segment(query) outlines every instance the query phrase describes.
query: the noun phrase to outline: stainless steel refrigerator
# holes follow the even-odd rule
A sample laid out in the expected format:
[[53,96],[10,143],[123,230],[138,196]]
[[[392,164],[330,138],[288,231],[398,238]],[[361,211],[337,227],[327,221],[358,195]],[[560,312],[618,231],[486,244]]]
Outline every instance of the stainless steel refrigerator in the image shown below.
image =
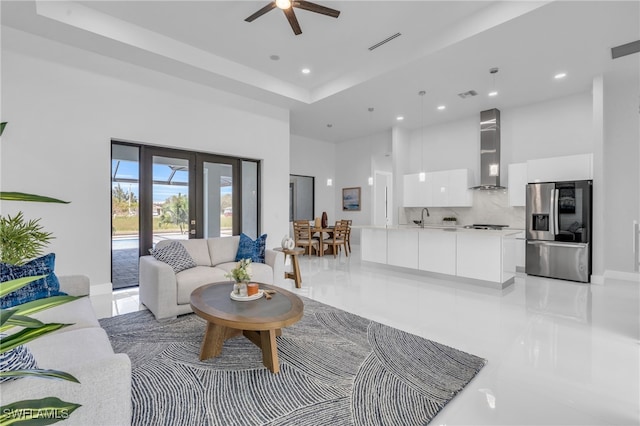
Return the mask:
[[592,180],[542,183],[531,183],[527,185],[526,212],[526,261],[525,270],[526,274],[590,283],[592,242]]

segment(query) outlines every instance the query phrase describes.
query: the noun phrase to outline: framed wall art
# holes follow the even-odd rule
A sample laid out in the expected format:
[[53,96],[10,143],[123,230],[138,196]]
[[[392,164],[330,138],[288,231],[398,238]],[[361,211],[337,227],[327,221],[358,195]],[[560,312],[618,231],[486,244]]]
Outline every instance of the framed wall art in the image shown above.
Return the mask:
[[343,211],[361,211],[361,187],[353,187],[351,188],[342,188],[342,205]]

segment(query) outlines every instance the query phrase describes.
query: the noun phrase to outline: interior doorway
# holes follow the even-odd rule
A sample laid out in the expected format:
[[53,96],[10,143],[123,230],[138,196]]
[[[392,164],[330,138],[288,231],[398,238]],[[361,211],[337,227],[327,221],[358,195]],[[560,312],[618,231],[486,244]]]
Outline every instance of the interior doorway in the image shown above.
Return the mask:
[[259,236],[259,161],[159,147],[112,141],[112,171],[111,182],[112,204],[112,281],[114,290],[138,285],[138,257],[149,253],[149,249],[162,240],[177,240],[193,238],[226,237],[245,233],[253,238]]

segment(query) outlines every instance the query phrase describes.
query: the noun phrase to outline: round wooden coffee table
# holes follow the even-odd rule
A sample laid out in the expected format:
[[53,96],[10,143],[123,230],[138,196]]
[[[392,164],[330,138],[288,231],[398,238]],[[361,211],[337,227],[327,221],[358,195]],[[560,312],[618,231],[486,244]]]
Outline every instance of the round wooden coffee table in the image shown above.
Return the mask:
[[276,337],[281,335],[281,329],[298,321],[303,316],[303,301],[294,294],[281,288],[260,283],[260,289],[276,291],[270,299],[262,298],[251,301],[235,301],[230,298],[230,294],[233,288],[233,282],[220,282],[206,285],[198,288],[191,294],[190,303],[194,312],[208,323],[201,348],[200,359],[203,360],[220,355],[225,340],[242,334],[262,350],[263,364],[274,373],[279,373],[279,366]]

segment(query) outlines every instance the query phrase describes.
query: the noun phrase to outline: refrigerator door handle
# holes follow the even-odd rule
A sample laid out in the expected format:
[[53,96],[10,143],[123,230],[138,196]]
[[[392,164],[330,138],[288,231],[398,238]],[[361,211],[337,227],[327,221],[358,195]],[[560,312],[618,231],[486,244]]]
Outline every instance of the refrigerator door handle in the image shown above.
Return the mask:
[[553,197],[552,201],[553,209],[553,231],[554,235],[558,235],[559,233],[559,189],[554,189],[553,192]]
[[549,212],[549,232],[555,236],[556,234],[556,215],[557,201],[555,197],[555,189],[551,189],[549,197],[550,197]]
[[527,243],[533,245],[541,245],[557,247],[563,247],[582,248],[586,247],[589,243],[560,243],[545,241],[536,241],[528,240]]

